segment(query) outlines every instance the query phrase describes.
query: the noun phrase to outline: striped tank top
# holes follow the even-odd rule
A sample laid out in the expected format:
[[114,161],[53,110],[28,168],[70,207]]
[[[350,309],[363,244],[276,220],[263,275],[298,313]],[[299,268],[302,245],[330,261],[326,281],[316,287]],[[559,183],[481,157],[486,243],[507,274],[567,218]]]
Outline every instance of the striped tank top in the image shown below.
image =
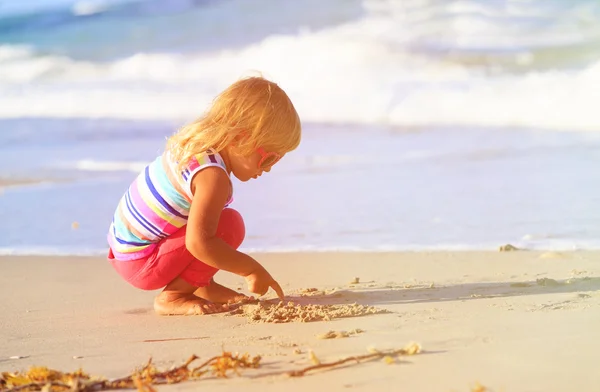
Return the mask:
[[[140,259],[149,256],[154,250],[158,242],[174,233],[187,224],[188,217],[192,199],[191,184],[192,179],[197,172],[208,167],[220,167],[227,172],[223,158],[217,153],[201,153],[192,158],[183,172],[178,172],[176,162],[171,161],[169,153],[165,152],[145,168],[130,186],[119,202],[111,224],[107,238],[115,259],[124,261]],[[231,203],[231,196],[227,204]]]

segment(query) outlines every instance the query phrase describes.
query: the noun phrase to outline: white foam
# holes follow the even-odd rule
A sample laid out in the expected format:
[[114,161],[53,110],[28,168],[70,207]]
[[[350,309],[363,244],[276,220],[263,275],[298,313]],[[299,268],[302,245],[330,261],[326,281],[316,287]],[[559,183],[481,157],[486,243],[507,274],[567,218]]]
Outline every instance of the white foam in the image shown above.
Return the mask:
[[0,248],[0,256],[96,256],[107,255],[107,249],[76,249],[70,248],[48,247],[41,247],[5,248]]
[[330,246],[280,246],[258,247],[241,247],[240,251],[247,253],[316,253],[337,252],[360,253],[364,252],[375,253],[406,252],[424,252],[447,251],[472,251],[497,250],[497,248],[481,245],[451,244],[445,245],[433,245],[429,246],[419,245],[412,245],[396,246],[390,245],[370,246],[354,246],[350,245]]
[[[412,244],[392,245],[388,244],[372,246],[340,245],[338,246],[315,246],[311,245],[299,246],[277,246],[255,247],[241,247],[240,251],[251,253],[290,253],[313,252],[365,252],[376,253],[399,252],[435,252],[458,251],[498,251],[499,247],[498,243],[491,244],[481,243],[440,243],[435,245],[425,244]],[[574,240],[530,241],[514,241],[510,243],[521,250],[540,251],[565,251],[600,250],[600,242],[596,241],[584,241]]]
[[9,94],[11,86],[17,86],[20,90],[25,83],[26,90],[25,94],[31,93],[34,89],[28,88],[27,84],[39,81],[48,80],[62,80],[69,83],[64,88],[73,88],[72,82],[77,81],[76,75],[82,75],[92,70],[97,71],[91,74],[97,78],[103,77],[98,71],[98,66],[91,63],[81,62],[75,61],[63,56],[41,55],[37,55],[32,48],[25,45],[0,45],[0,87],[8,89],[0,95],[1,101],[9,97],[5,93]]
[[[498,245],[480,244],[468,244],[411,245],[404,245],[356,246],[350,245],[328,246],[276,246],[254,247],[241,247],[240,251],[247,253],[326,253],[330,252],[369,253],[412,252],[441,252],[474,251],[498,251]],[[107,256],[108,248],[48,247],[0,247],[0,256]],[[514,244],[518,249],[537,251],[578,251],[599,250],[600,246],[598,242],[566,241],[533,245],[515,242]]]
[[70,164],[66,164],[65,166],[73,167],[79,170],[86,171],[98,171],[102,172],[121,171],[139,172],[145,168],[148,164],[148,162],[115,161],[107,161],[85,160],[80,160]]
[[[291,253],[314,252],[365,252],[376,253],[399,252],[435,252],[458,251],[498,251],[499,247],[497,243],[492,244],[478,243],[442,243],[434,245],[418,244],[388,245],[366,246],[347,245],[331,246],[314,246],[310,245],[300,246],[276,246],[254,247],[241,247],[240,250],[249,253]],[[600,242],[596,241],[568,240],[554,240],[550,241],[515,241],[510,243],[521,250],[542,251],[565,251],[600,250]]]
[[[504,40],[491,20],[454,18],[452,26],[427,23],[438,10],[434,6],[418,12],[419,1],[410,1],[404,9],[393,2],[382,2],[384,8],[371,12],[365,19],[318,31],[302,31],[295,35],[277,35],[245,48],[200,55],[153,54],[140,53],[111,63],[90,63],[57,56],[38,56],[24,48],[0,47],[0,119],[29,116],[188,120],[196,117],[219,91],[242,75],[258,70],[276,81],[288,91],[305,122],[375,124],[409,127],[450,125],[480,127],[526,127],[542,129],[595,131],[600,129],[600,113],[595,106],[600,100],[600,90],[595,87],[600,79],[600,61],[583,70],[550,70],[513,75],[491,76],[469,67],[418,55],[422,48],[474,48],[483,45],[478,39],[494,32],[499,38],[484,42],[488,47],[513,50],[521,61],[527,62],[531,55],[521,51],[522,40],[540,41],[540,45],[558,38],[554,36]],[[477,6],[471,2],[452,2],[444,12],[464,12]],[[423,25],[410,23],[405,28],[399,21],[421,21]],[[453,42],[443,40],[448,36],[456,37]],[[569,43],[586,37],[571,37]],[[413,45],[418,53],[410,53]],[[526,12],[519,8],[512,13]]]
[[105,1],[98,1],[88,0],[86,1],[79,1],[72,6],[71,9],[72,13],[77,16],[86,16],[98,14],[106,11],[110,8],[110,4]]
[[34,54],[34,52],[29,46],[25,45],[0,45],[0,61],[2,62],[23,59],[30,61]]

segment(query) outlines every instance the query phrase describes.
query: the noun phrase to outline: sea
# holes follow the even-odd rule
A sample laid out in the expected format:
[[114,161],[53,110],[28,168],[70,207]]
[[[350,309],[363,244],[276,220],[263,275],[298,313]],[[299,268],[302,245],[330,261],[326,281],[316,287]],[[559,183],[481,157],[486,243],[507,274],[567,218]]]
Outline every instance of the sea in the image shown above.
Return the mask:
[[235,207],[243,214],[246,225],[245,251],[399,251],[494,250],[507,243],[524,249],[557,250],[600,249],[600,3],[596,0],[49,0],[0,0],[0,179],[13,185],[0,188],[0,254],[73,255],[107,254],[106,234],[118,201],[138,172],[164,149],[166,138],[187,122],[199,117],[216,94],[241,77],[260,74],[278,83],[291,97],[303,121],[303,139],[299,148],[285,157],[269,174],[248,183],[235,182]]

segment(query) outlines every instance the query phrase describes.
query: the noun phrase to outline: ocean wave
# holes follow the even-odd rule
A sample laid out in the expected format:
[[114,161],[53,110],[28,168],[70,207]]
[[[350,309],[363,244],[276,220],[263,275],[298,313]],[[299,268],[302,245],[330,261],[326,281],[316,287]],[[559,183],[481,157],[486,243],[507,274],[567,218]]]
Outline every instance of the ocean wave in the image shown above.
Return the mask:
[[[200,54],[139,53],[111,62],[77,61],[63,56],[38,54],[25,47],[0,46],[0,118],[31,117],[77,117],[149,120],[188,120],[197,117],[219,91],[241,76],[259,72],[276,81],[289,93],[305,122],[344,124],[373,124],[405,128],[446,126],[493,127],[518,127],[559,130],[600,131],[600,113],[594,107],[600,99],[600,90],[594,87],[600,80],[600,61],[581,67],[552,68],[513,72],[495,68],[480,58],[477,66],[463,58],[483,49],[487,56],[504,56],[517,64],[534,62],[535,47],[545,48],[549,43],[593,42],[600,35],[597,28],[564,36],[556,33],[529,37],[525,33],[544,18],[540,16],[511,30],[512,40],[504,39],[489,9],[483,10],[472,2],[453,2],[443,7],[418,7],[419,2],[412,1],[401,7],[395,2],[366,2],[373,8],[368,16],[352,22],[316,31],[306,30],[294,35],[272,35],[261,41],[243,48]],[[512,6],[512,14],[532,19],[527,8]],[[461,61],[449,55],[439,58],[438,53],[460,53]],[[448,23],[443,16],[457,14]],[[407,21],[406,27],[397,21]]]
[[[11,75],[11,83],[3,83],[0,99],[0,118],[37,117],[81,117],[149,120],[175,120],[195,118],[219,90],[239,77],[241,69],[263,69],[265,75],[277,81],[291,96],[304,121],[319,123],[336,123],[373,124],[403,127],[416,127],[452,125],[480,127],[522,127],[563,130],[600,130],[600,114],[594,106],[600,99],[600,91],[594,87],[600,80],[600,62],[582,71],[552,71],[516,76],[506,76],[489,79],[472,74],[458,67],[429,67],[425,70],[402,70],[377,60],[372,48],[364,48],[368,64],[359,64],[359,48],[344,48],[339,51],[336,63],[332,61],[318,65],[301,58],[295,62],[284,56],[269,60],[277,50],[273,46],[290,49],[284,38],[279,43],[268,42],[240,53],[222,55],[214,58],[177,60],[176,56],[139,56],[107,66],[74,62],[60,58],[37,58],[23,65],[0,63],[0,75]],[[14,83],[61,72],[61,81],[33,84],[24,89]],[[192,68],[203,69],[202,76],[193,72]],[[322,58],[323,53],[318,53],[314,58]]]

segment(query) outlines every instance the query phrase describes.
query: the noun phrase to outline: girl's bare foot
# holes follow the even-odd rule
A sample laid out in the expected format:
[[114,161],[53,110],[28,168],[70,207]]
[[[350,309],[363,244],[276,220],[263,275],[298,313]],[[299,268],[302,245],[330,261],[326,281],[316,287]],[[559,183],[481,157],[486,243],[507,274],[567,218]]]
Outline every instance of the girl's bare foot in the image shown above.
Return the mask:
[[235,304],[255,301],[253,297],[249,297],[219,284],[212,280],[207,286],[198,288],[194,293],[196,296],[214,303],[229,304]]
[[170,291],[164,291],[156,297],[154,301],[154,309],[157,314],[162,315],[198,315],[218,313],[227,311],[230,308],[225,304],[217,304],[209,302],[196,296],[192,293],[186,293]]

